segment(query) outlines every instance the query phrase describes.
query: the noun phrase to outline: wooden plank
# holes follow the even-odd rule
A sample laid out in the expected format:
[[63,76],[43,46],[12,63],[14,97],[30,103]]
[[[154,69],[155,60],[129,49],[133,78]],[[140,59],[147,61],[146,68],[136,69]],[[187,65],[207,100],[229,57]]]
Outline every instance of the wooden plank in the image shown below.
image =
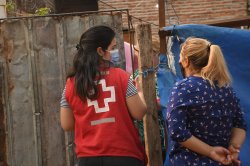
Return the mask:
[[[248,16],[246,17],[238,18],[226,20],[213,22],[207,23],[207,25],[215,26],[224,27],[230,27],[235,28],[243,26],[250,26],[250,17]],[[162,37],[170,36],[171,34],[171,30],[164,31],[162,28],[159,32],[159,36]]]
[[[161,147],[160,135],[158,121],[158,117],[156,100],[155,83],[155,72],[151,72],[144,78],[143,79],[141,74],[139,79],[142,83],[142,87],[146,103],[147,103],[148,108],[147,113],[144,118],[144,125],[145,145],[146,151],[148,158],[148,166],[163,166]],[[150,24],[141,24],[135,27],[138,43],[140,55],[138,58],[139,64],[139,70],[141,73],[144,69],[153,67],[152,61],[153,57],[152,46],[152,37]]]
[[206,23],[209,25],[223,27],[234,27],[232,28],[237,27],[246,26],[250,26],[250,18],[249,16],[247,17],[237,18],[226,20],[220,21],[210,22]]
[[159,27],[162,28],[160,27],[165,27],[165,19],[166,21],[165,16],[165,0],[158,0],[159,14]]
[[3,165],[1,166],[7,165],[7,150],[6,141],[7,137],[6,126],[6,112],[4,111],[3,102],[3,89],[4,83],[3,68],[3,64],[0,60],[0,148],[1,146],[0,151],[0,166]]
[[[158,0],[159,12],[159,27],[162,28],[160,27],[165,27],[165,19],[166,21],[165,16],[165,0]],[[165,54],[167,50],[166,47],[166,40],[165,36],[161,36],[160,34],[159,38],[160,36],[160,53],[161,53]]]

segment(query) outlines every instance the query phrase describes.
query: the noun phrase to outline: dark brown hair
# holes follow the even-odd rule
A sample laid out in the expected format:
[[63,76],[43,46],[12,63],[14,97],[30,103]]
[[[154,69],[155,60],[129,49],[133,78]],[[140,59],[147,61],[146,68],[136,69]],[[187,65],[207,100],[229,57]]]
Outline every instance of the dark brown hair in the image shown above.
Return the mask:
[[94,99],[98,97],[98,93],[97,82],[98,84],[100,78],[96,80],[97,76],[100,76],[100,64],[103,63],[103,59],[101,57],[97,52],[97,48],[100,47],[104,50],[106,50],[115,36],[115,32],[109,27],[105,26],[94,26],[83,33],[80,39],[80,41],[78,45],[78,50],[74,58],[73,63],[73,71],[66,77],[74,77],[75,83],[75,89],[78,96],[84,101],[85,101],[86,97],[90,99]]

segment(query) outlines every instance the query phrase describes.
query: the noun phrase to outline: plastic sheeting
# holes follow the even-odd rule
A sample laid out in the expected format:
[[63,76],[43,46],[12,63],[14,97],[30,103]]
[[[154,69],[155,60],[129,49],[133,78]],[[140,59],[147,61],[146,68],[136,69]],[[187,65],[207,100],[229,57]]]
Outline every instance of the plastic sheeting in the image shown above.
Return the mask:
[[[207,39],[213,43],[220,46],[226,60],[228,67],[233,78],[233,87],[236,91],[237,95],[240,99],[240,103],[245,115],[248,127],[249,129],[250,123],[250,60],[250,30],[245,30],[228,28],[216,27],[205,25],[187,24],[189,25],[184,25],[167,27],[163,30],[172,30],[172,35],[174,36],[172,42],[171,51],[174,55],[173,61],[169,62],[173,64],[174,64],[171,70],[168,67],[169,61],[168,63],[166,56],[162,55],[160,57],[160,62],[159,69],[157,75],[158,79],[159,93],[161,106],[163,110],[163,114],[165,115],[165,107],[167,103],[169,92],[174,82],[181,78],[181,74],[178,62],[179,61],[180,45],[186,38],[191,37],[198,37]],[[240,154],[240,158],[242,162],[242,165],[250,165],[249,155],[250,153],[250,135],[248,131],[246,141],[242,146]],[[166,161],[164,165],[168,165],[168,157],[166,157]],[[172,71],[176,71],[176,76]]]

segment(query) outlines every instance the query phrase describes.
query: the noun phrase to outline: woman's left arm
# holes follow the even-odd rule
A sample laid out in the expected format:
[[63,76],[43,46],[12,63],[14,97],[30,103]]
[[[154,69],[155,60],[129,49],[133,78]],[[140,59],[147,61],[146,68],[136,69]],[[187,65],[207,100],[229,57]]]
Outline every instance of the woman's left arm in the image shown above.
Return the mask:
[[240,149],[240,148],[244,141],[246,137],[246,131],[244,129],[238,128],[234,128],[233,127],[230,141],[230,145],[232,145]]

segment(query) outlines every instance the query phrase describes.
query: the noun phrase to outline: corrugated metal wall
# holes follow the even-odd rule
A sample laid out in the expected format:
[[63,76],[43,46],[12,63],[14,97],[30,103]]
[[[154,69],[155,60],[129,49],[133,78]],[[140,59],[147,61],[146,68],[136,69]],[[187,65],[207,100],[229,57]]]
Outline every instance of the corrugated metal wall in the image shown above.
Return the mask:
[[[110,25],[117,31],[117,40],[121,55],[121,67],[124,68],[125,64],[123,49],[122,24],[121,14],[89,14],[91,15],[72,16],[66,15],[46,17],[25,18],[5,20],[0,23],[0,52],[1,84],[0,92],[3,103],[0,109],[3,113],[5,118],[1,118],[5,125],[5,133],[6,141],[0,143],[1,149],[1,153],[6,153],[8,165],[15,166],[55,166],[74,165],[71,133],[65,135],[60,126],[59,115],[61,93],[64,87],[66,72],[71,66],[73,57],[76,50],[76,46],[83,31],[92,26],[100,24]],[[6,144],[6,152],[2,149]]]

